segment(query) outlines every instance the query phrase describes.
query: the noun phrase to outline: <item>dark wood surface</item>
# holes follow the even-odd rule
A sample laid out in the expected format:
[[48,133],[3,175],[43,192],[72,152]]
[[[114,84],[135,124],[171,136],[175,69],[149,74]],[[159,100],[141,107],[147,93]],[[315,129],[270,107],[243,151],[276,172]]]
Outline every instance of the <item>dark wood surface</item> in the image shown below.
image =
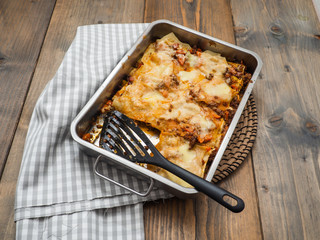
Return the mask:
[[54,0],[35,2],[31,1],[9,0],[1,0],[0,3],[0,92],[0,125],[2,129],[0,132],[0,177],[5,165],[12,142],[13,137],[17,126],[28,90],[36,65],[55,4]]
[[219,185],[243,198],[246,203],[246,209],[240,214],[231,213],[203,195],[199,195],[196,199],[181,200],[176,198],[163,201],[146,203],[144,207],[146,239],[317,239],[320,234],[320,153],[320,93],[320,68],[316,66],[320,61],[320,27],[312,0],[302,1],[295,0],[289,1],[210,0],[160,1],[153,0],[99,1],[71,0],[41,1],[1,0],[0,6],[0,125],[3,129],[0,133],[1,144],[0,169],[0,239],[15,239],[15,224],[13,220],[15,189],[23,151],[24,142],[33,108],[38,97],[49,80],[53,77],[74,37],[78,26],[90,24],[137,22],[150,22],[157,19],[168,19],[221,39],[255,51],[260,55],[264,63],[263,69],[254,90],[259,116],[258,136],[252,153],[237,171],[224,180]]
[[[320,233],[320,197],[319,182],[320,172],[319,168],[320,162],[320,96],[319,92],[320,88],[320,70],[317,65],[320,61],[320,40],[317,36],[320,32],[320,26],[313,6],[311,1],[266,1],[262,3],[255,1],[231,1],[235,28],[239,30],[236,34],[237,44],[251,49],[259,53],[264,62],[264,66],[259,83],[254,90],[254,96],[256,97],[259,120],[258,135],[253,153],[254,168],[264,239],[319,239]],[[243,14],[239,9],[246,9],[250,14]]]

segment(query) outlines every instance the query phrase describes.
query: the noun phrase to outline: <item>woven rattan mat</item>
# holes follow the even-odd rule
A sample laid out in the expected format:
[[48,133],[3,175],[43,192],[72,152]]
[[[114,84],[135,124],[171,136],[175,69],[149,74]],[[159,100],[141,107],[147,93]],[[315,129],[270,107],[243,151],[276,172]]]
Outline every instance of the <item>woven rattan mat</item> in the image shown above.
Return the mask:
[[254,143],[256,137],[257,131],[257,125],[258,123],[256,105],[253,96],[251,95],[245,107],[237,125],[223,156],[219,164],[212,181],[216,183],[223,179],[229,175],[237,169],[240,165],[247,157]]

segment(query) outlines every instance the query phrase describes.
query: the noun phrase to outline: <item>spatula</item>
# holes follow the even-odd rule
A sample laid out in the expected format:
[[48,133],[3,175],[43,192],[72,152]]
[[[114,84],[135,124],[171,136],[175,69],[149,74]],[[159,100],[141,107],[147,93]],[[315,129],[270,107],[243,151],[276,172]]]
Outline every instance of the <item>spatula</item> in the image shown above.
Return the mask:
[[[100,146],[105,149],[114,153],[130,161],[138,163],[145,163],[158,166],[172,173],[191,185],[199,191],[205,194],[228,209],[234,212],[241,212],[244,208],[244,203],[242,199],[229,192],[178,166],[168,160],[160,153],[149,139],[133,120],[120,112],[115,110],[106,114],[100,137]],[[235,204],[229,204],[230,200],[237,203]]]

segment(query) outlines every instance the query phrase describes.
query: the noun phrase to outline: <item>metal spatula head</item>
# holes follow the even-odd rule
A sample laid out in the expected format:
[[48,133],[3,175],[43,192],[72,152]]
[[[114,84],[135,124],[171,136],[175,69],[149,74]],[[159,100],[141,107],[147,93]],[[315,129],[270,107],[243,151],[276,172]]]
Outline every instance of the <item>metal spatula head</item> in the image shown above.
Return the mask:
[[131,161],[140,163],[144,163],[155,164],[155,166],[157,162],[155,158],[160,156],[160,153],[145,134],[132,119],[129,118],[125,115],[118,111],[112,111],[107,114],[104,120],[104,123],[100,137],[100,146],[110,151]]
[[[100,137],[100,146],[103,148],[131,161],[139,163],[145,163],[155,165],[163,168],[179,177],[193,186],[199,191],[207,195],[233,212],[241,212],[244,208],[244,203],[242,199],[225,190],[220,188],[213,184],[176,165],[167,160],[155,147],[150,140],[133,120],[118,111],[111,111],[106,114]],[[236,204],[231,205],[228,198],[231,198]]]

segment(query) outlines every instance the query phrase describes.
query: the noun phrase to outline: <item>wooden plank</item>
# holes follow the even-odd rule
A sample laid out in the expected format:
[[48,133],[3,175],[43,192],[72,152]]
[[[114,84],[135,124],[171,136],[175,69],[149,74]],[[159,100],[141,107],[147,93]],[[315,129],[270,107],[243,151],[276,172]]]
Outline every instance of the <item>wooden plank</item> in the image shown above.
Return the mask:
[[218,185],[224,188],[243,198],[246,204],[246,208],[243,212],[236,214],[231,212],[205,196],[201,194],[195,199],[187,199],[183,200],[175,198],[161,201],[151,202],[144,205],[146,239],[182,239],[262,239],[260,223],[255,190],[252,186],[253,182],[252,162],[250,157],[239,169]]
[[179,0],[165,1],[161,1],[145,0],[144,22],[151,22],[160,19],[167,19],[181,24],[182,23],[187,26],[191,26],[198,31],[200,27],[200,1],[195,1],[191,0],[185,1]]
[[[246,208],[242,213],[238,214],[232,213],[205,196],[201,195],[195,199],[179,200],[175,198],[167,200],[163,202],[149,203],[145,205],[145,227],[146,239],[251,239],[261,239],[261,231],[252,166],[251,158],[249,158],[236,172],[222,182],[220,186],[242,197],[246,203]],[[192,28],[232,43],[234,42],[233,26],[230,8],[227,1],[165,1],[150,1],[146,0],[144,21],[149,22],[164,18]]]
[[46,32],[55,3],[55,0],[41,1],[33,2],[29,1],[9,0],[4,0],[0,2],[0,79],[1,88],[0,89],[0,125],[2,129],[0,132],[0,179],[2,174],[17,125],[29,86],[37,61]]
[[313,0],[313,4],[317,15],[320,22],[320,0]]
[[[260,55],[264,63],[263,71],[254,91],[257,103],[259,122],[258,136],[253,153],[255,175],[259,200],[264,239],[319,239],[320,233],[320,193],[319,189],[320,181],[320,155],[319,151],[320,141],[320,100],[319,96],[320,86],[319,78],[320,46],[320,26],[311,0],[305,1],[294,0],[290,1],[278,1],[274,0],[264,1],[238,1],[232,0],[231,4],[235,26],[237,44],[255,51]],[[243,9],[247,9],[245,15]]]
[[152,202],[147,202],[144,206],[145,237],[147,239],[196,239],[196,219],[194,215],[195,213],[195,202],[189,199],[183,200],[175,198],[167,200]]
[[[102,23],[137,22],[143,22],[143,17],[144,1],[132,1],[128,0],[124,1],[98,1],[58,0],[56,4],[35,72],[32,81],[28,95],[21,116],[4,171],[0,184],[0,233],[1,239],[15,239],[15,225],[13,221],[15,192],[16,183],[22,156],[24,143],[30,119],[36,100],[49,80],[53,77],[74,37],[78,26],[82,25]],[[32,41],[32,38],[27,40]]]

